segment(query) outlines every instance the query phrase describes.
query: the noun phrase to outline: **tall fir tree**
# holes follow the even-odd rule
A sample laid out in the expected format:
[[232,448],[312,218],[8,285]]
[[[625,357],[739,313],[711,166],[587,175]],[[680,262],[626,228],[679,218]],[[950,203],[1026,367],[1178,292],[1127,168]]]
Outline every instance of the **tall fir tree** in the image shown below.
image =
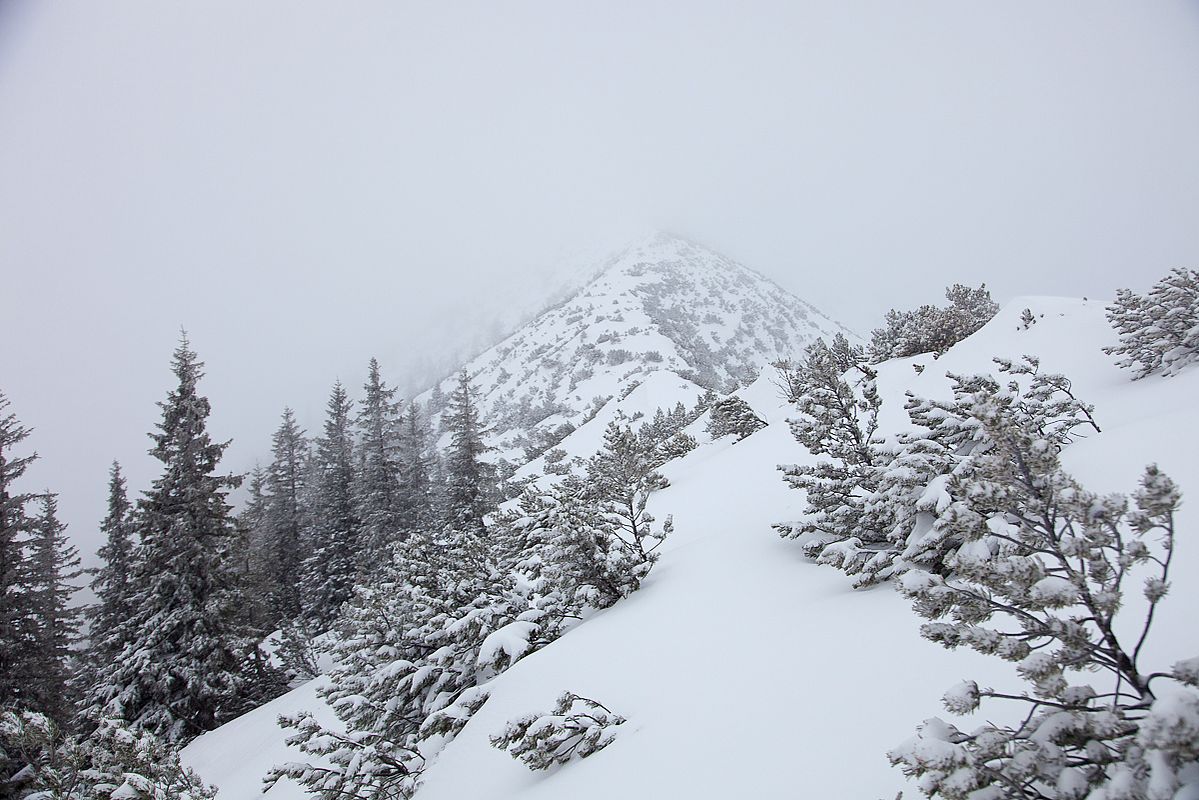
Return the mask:
[[206,428],[211,404],[196,389],[203,367],[184,334],[174,353],[172,368],[179,384],[160,405],[164,416],[153,434],[151,454],[162,463],[163,470],[139,504],[137,516],[140,539],[134,567],[135,611],[128,621],[130,641],[118,660],[100,672],[89,696],[93,714],[119,717],[174,742],[186,741],[216,727],[247,709],[263,688],[248,679],[249,647],[236,626],[237,597],[226,552],[234,533],[226,494],[241,481],[237,477],[217,474],[217,466],[228,444],[213,442]]
[[58,520],[56,495],[46,492],[40,496],[40,511],[33,524],[29,543],[27,586],[31,603],[33,640],[30,652],[25,660],[28,705],[34,710],[45,714],[62,725],[69,723],[73,713],[73,695],[76,688],[73,647],[79,640],[80,610],[70,604],[72,596],[78,587],[72,583],[82,574],[78,552],[65,538],[66,526]]
[[485,516],[495,504],[494,469],[481,456],[490,449],[484,442],[485,431],[481,422],[476,393],[467,372],[463,370],[459,375],[457,388],[450,395],[443,423],[451,438],[445,457],[445,523],[460,530],[483,530]]
[[291,408],[285,408],[280,425],[273,437],[273,460],[267,471],[264,515],[265,543],[269,558],[270,597],[273,616],[272,624],[295,620],[302,610],[299,585],[302,564],[306,556],[306,541],[302,498],[304,490],[308,444]]
[[400,498],[397,510],[397,521],[402,531],[409,534],[429,527],[433,521],[432,480],[433,436],[429,419],[417,402],[412,401],[403,417],[398,440],[397,465],[398,469]]
[[302,588],[305,618],[319,626],[329,624],[352,593],[356,576],[361,526],[354,497],[354,451],[350,422],[352,405],[341,382],[337,382],[331,393],[322,437],[318,438],[314,455],[315,485],[312,492],[313,542],[310,555],[304,564]]
[[14,414],[6,413],[10,403],[0,391],[0,706],[23,705],[24,687],[20,676],[30,639],[30,597],[25,585],[26,562],[23,543],[31,529],[31,521],[26,512],[26,504],[33,499],[32,495],[17,491],[14,485],[37,457],[35,453],[18,457],[12,451],[28,437],[29,430],[21,425]]
[[361,465],[356,492],[363,539],[360,550],[364,567],[379,563],[385,558],[390,545],[397,539],[400,527],[399,516],[400,494],[398,456],[398,435],[400,427],[398,404],[394,398],[397,390],[388,387],[382,378],[378,361],[372,357],[369,364],[368,380],[364,386],[365,396],[356,421]]
[[134,609],[134,588],[132,580],[135,534],[126,484],[118,462],[114,461],[110,470],[108,510],[100,528],[106,540],[96,553],[104,564],[92,572],[91,588],[98,601],[88,611],[90,624],[89,635],[91,660],[97,664],[109,664],[124,650],[128,628],[122,624],[132,616]]
[[242,596],[238,614],[239,625],[261,639],[275,630],[278,617],[273,596],[275,567],[267,522],[267,469],[257,463],[247,476],[247,497],[234,522],[236,532],[229,553],[230,570]]

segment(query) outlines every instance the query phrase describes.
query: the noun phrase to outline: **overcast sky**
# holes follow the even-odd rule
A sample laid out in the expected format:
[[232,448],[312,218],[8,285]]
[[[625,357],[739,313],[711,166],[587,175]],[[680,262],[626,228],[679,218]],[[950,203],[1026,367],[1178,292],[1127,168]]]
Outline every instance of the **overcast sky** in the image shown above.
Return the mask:
[[412,371],[465,352],[547,297],[590,254],[654,227],[686,235],[756,268],[852,327],[867,333],[887,308],[937,300],[945,283],[987,281],[1000,301],[1022,293],[1109,296],[1120,285],[1142,289],[1173,266],[1199,266],[1199,3],[1146,1],[862,2],[408,2],[0,0],[0,383],[42,457],[28,487],[61,491],[64,516],[84,549],[95,549],[109,460],[125,462],[135,491],[155,476],[146,438],[171,381],[167,363],[181,324],[206,362],[215,435],[236,440],[226,465],[240,472],[262,454],[285,403],[315,430],[329,385],[337,376],[357,390],[372,354],[401,385]]

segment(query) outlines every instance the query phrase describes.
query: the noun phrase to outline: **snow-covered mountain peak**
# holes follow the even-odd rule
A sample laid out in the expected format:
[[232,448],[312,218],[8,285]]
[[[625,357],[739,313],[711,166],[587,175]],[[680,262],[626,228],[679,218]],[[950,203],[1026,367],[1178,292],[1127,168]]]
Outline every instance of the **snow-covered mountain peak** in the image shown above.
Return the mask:
[[[710,249],[663,232],[639,240],[605,261],[589,283],[465,366],[481,396],[482,411],[503,450],[533,449],[565,425],[577,426],[587,414],[631,391],[653,373],[666,372],[653,383],[672,385],[662,405],[689,402],[706,389],[728,392],[754,380],[766,362],[799,355],[810,341],[848,330],[758,273]],[[439,386],[444,395],[452,390],[455,379],[449,377]],[[431,394],[421,399],[432,400],[436,412],[438,400]]]

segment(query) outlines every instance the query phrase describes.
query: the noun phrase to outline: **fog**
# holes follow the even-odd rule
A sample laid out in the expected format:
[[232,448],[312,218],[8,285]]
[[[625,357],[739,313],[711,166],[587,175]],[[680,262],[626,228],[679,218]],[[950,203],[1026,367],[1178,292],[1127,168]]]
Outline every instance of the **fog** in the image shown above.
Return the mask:
[[604,252],[649,229],[668,229],[715,248],[761,271],[863,334],[891,307],[935,301],[948,282],[987,282],[999,300],[1023,294],[1110,296],[1119,285],[1142,289],[1173,266],[1199,265],[1199,5],[1193,2],[840,2],[432,3],[221,0],[201,3],[0,0],[0,383],[40,455],[25,488],[60,491],[63,516],[87,556],[97,545],[109,461],[121,459],[137,492],[156,475],[147,437],[171,381],[169,358],[182,325],[208,366],[202,388],[213,402],[213,435],[234,440],[225,466],[243,472],[266,453],[279,412],[290,403],[311,432],[318,428],[327,388],[338,377],[356,391],[374,354],[391,380],[409,389],[505,331]]

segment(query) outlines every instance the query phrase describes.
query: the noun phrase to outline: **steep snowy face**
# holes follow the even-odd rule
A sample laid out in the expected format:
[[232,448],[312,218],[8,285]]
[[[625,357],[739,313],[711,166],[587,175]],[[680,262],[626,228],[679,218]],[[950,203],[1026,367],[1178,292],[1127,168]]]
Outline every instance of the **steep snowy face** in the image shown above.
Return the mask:
[[[781,357],[796,357],[814,338],[852,333],[811,306],[755,272],[720,254],[679,238],[658,234],[634,245],[608,260],[594,279],[566,301],[549,310],[465,366],[481,396],[482,413],[501,444],[537,439],[567,423],[577,425],[587,413],[629,390],[652,373],[666,371],[679,378],[679,400],[708,388],[727,392],[755,380],[763,364]],[[439,386],[443,393],[453,390],[452,377]]]

